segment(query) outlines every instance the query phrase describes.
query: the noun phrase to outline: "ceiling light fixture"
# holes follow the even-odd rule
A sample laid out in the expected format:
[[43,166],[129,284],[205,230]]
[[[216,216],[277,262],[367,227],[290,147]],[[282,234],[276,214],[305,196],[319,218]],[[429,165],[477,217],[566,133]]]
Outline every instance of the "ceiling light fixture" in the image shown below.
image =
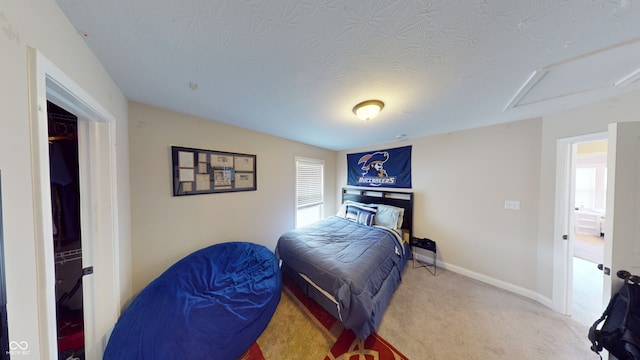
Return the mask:
[[376,117],[384,107],[384,103],[379,100],[369,100],[356,104],[353,109],[353,113],[361,120],[368,121]]

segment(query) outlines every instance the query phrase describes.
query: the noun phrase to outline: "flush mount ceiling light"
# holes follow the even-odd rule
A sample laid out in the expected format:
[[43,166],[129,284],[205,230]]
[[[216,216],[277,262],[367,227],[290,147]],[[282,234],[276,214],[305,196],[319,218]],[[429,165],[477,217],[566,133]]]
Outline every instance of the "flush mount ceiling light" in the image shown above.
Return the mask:
[[379,100],[367,100],[355,105],[353,109],[353,113],[360,119],[366,121],[370,120],[376,117],[384,107],[384,103]]

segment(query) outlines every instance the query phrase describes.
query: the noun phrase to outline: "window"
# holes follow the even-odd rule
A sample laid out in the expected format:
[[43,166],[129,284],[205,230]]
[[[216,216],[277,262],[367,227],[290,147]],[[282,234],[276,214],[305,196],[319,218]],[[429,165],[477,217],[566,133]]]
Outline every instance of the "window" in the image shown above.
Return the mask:
[[324,161],[305,158],[296,157],[296,229],[322,219],[323,215],[323,187]]
[[591,209],[595,207],[596,181],[596,167],[584,167],[582,168],[576,168],[576,180],[575,207],[582,209]]

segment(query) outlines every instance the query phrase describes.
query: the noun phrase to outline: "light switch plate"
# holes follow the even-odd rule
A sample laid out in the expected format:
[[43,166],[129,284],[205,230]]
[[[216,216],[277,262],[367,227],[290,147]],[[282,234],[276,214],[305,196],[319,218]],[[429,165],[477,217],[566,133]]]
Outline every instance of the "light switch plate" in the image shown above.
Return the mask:
[[504,204],[504,208],[506,209],[513,210],[519,210],[520,208],[520,201],[514,200],[505,200]]

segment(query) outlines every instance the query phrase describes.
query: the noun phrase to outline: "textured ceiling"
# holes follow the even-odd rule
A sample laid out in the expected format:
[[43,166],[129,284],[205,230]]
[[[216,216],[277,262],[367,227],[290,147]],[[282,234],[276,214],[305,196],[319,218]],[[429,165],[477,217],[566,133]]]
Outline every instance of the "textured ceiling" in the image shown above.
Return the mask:
[[[333,1],[329,0],[56,0],[128,99],[333,150],[341,150],[394,141],[402,133],[408,138],[501,123],[545,114],[640,89],[640,82],[635,77],[617,86],[613,85],[640,69],[640,0],[564,0]],[[378,98],[387,104],[379,117],[367,122],[357,120],[351,111],[356,102]]]

